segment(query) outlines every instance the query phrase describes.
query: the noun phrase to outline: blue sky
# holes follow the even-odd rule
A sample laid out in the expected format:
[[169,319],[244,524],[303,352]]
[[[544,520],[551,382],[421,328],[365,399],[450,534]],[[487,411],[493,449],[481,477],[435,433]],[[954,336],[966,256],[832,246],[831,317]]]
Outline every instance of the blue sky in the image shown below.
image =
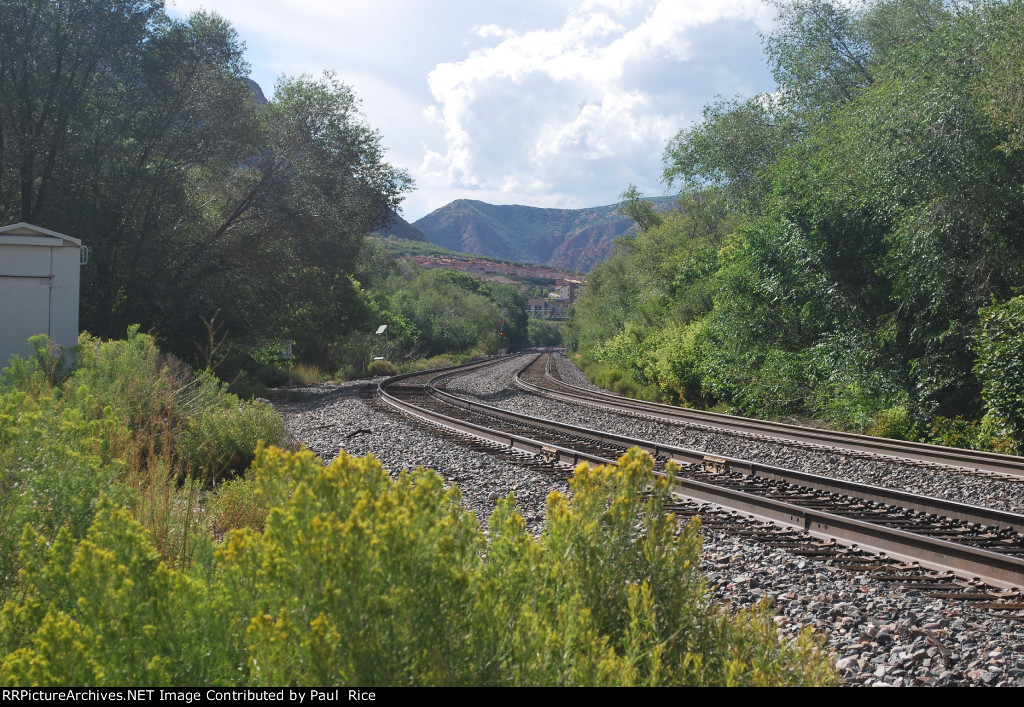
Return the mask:
[[774,10],[759,0],[490,0],[378,0],[372,3],[343,0],[168,0],[168,11],[179,16],[204,7],[230,20],[246,45],[253,78],[270,98],[277,76],[334,72],[357,93],[367,123],[379,131],[390,162],[410,172],[417,188],[405,198],[402,215],[411,222],[459,197],[494,203],[573,208],[611,204],[631,182],[648,195],[663,195],[661,155],[668,139],[700,117],[701,108],[717,96],[751,95],[775,89],[763,59],[758,33],[770,31]]

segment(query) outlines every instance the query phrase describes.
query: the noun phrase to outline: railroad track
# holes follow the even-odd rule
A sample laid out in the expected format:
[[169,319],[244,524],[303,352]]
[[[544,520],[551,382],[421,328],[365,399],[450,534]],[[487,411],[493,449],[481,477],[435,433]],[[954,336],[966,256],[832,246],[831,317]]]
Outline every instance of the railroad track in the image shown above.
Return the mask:
[[[680,466],[676,482],[681,496],[677,513],[702,517],[707,528],[720,528],[785,548],[791,552],[829,560],[832,564],[946,599],[961,599],[1004,618],[1024,619],[1024,599],[1017,588],[1024,585],[1024,516],[792,471],[736,459],[709,456],[699,452],[526,417],[454,396],[443,390],[444,382],[486,363],[434,373],[401,376],[382,382],[377,391],[382,401],[420,419],[424,424],[446,428],[448,435],[476,449],[514,456],[535,468],[565,473],[578,462],[611,463],[628,447],[637,446],[653,455],[661,472],[671,460]],[[536,377],[538,369],[550,365],[538,356],[520,378]]]
[[1024,457],[974,451],[825,430],[696,410],[626,398],[610,393],[590,390],[569,384],[558,377],[556,368],[547,363],[542,367],[524,372],[515,379],[516,386],[525,391],[554,400],[612,411],[654,421],[683,424],[715,431],[726,431],[740,436],[789,442],[795,446],[817,449],[844,450],[855,455],[869,455],[912,462],[924,466],[938,467],[958,473],[1020,483],[1024,483]]

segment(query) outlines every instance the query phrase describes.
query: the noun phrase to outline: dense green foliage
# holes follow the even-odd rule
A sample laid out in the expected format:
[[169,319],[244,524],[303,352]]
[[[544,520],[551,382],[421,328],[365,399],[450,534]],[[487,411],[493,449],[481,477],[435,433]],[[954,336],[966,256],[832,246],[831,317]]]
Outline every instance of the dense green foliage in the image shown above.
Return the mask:
[[198,486],[184,481],[187,477],[206,484],[245,469],[252,461],[257,442],[280,443],[283,434],[280,417],[266,404],[242,401],[223,390],[223,385],[209,373],[195,374],[172,357],[159,353],[150,337],[132,330],[125,341],[102,341],[85,334],[80,338],[77,369],[71,374],[49,357],[45,339],[36,340],[38,355],[28,360],[15,357],[0,377],[0,598],[6,597],[14,585],[19,539],[27,524],[43,543],[53,543],[61,528],[82,539],[92,522],[101,495],[124,504],[146,525],[157,548],[173,562],[187,562],[190,556],[191,509]]
[[370,321],[388,325],[387,337],[371,333],[347,338],[350,346],[362,346],[366,356],[384,355],[393,362],[402,363],[412,359],[450,353],[493,354],[500,348],[518,350],[530,345],[526,294],[516,286],[486,282],[459,271],[421,268],[412,263],[394,260],[380,243],[374,239],[365,243],[356,268],[356,277],[366,292],[366,305],[372,313]]
[[992,414],[1010,427],[1016,439],[1024,439],[1024,296],[1018,296],[1002,304],[982,309],[982,329],[977,339],[978,343],[977,350],[978,355],[977,372],[983,383],[983,396]]
[[1024,285],[1024,154],[1021,150],[1022,1],[950,5],[933,0],[876,0],[854,5],[818,0],[781,0],[777,29],[765,39],[766,55],[780,87],[774,95],[718,101],[707,108],[702,121],[676,135],[665,152],[665,179],[683,188],[679,211],[622,242],[619,253],[591,273],[587,291],[572,313],[569,340],[587,360],[610,366],[642,388],[656,387],[664,399],[770,417],[815,416],[842,428],[1011,450],[1023,440],[1016,411],[1022,400],[1013,369],[1014,334],[1010,301]]
[[563,342],[562,331],[562,325],[558,322],[547,320],[530,318],[528,322],[528,331],[529,341],[531,345],[539,347],[550,347],[561,346]]
[[189,568],[169,568],[151,544],[146,529],[104,495],[83,534],[64,526],[51,542],[27,525],[20,541],[20,573],[0,614],[0,685],[320,685],[343,684],[426,685],[794,685],[831,683],[835,678],[830,658],[807,632],[783,645],[766,610],[736,613],[709,602],[699,570],[700,533],[696,520],[683,526],[663,511],[669,484],[651,477],[652,458],[634,449],[614,467],[577,468],[570,499],[556,492],[549,496],[545,531],[538,539],[528,534],[512,495],[498,503],[486,535],[461,504],[458,489],[445,490],[439,475],[422,469],[391,479],[374,458],[355,459],[344,454],[326,467],[312,453],[260,448],[251,474],[231,488],[235,508],[246,495],[264,508],[259,524],[230,531],[219,547]]
[[301,359],[326,367],[338,363],[339,339],[354,329],[368,326],[363,294],[351,277],[364,235],[385,223],[411,181],[384,161],[377,133],[363,123],[353,91],[332,76],[280,78],[269,103],[260,106],[244,79],[248,71],[235,30],[219,16],[200,12],[180,21],[168,18],[160,0],[1,0],[0,17],[0,223],[25,221],[81,238],[91,251],[90,263],[82,268],[82,326],[101,337],[120,335],[133,322],[156,331],[172,352],[191,361],[207,320],[219,313],[239,357],[268,343],[291,338]]

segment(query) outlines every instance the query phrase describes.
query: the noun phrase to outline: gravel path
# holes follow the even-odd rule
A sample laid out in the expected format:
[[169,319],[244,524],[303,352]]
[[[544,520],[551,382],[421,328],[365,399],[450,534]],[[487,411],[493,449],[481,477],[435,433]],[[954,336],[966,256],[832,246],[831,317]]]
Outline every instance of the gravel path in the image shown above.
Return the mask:
[[[703,568],[716,598],[749,607],[766,595],[773,600],[779,631],[789,634],[808,624],[821,631],[834,651],[843,681],[849,685],[903,686],[918,685],[1024,685],[1024,628],[1017,622],[993,618],[961,604],[930,599],[914,591],[893,591],[891,586],[747,540],[714,532],[705,537]],[[353,455],[372,453],[393,471],[422,465],[434,468],[450,483],[458,483],[465,506],[485,520],[498,497],[514,491],[531,532],[538,532],[543,524],[545,496],[554,488],[567,493],[567,483],[555,475],[525,470],[512,459],[478,452],[439,437],[405,417],[385,412],[361,396],[365,382],[305,387],[301,400],[275,403],[291,435],[329,462],[341,448]],[[449,390],[473,396],[494,405],[552,415],[549,405],[507,388],[508,377],[522,364],[508,361],[499,370],[467,375],[452,382]],[[820,473],[831,464],[844,464],[831,474],[884,474],[912,477],[906,466],[861,459],[843,463],[821,454],[823,458],[800,466]],[[721,441],[720,454],[741,457],[749,452],[781,455],[769,458],[783,466],[807,453],[789,448],[770,450],[735,437],[732,442]],[[667,433],[664,428],[671,427],[680,439],[698,433],[645,421],[615,419],[614,424],[642,431],[623,433],[641,437]],[[567,421],[581,417],[590,428],[613,423],[599,412],[562,405],[557,414]],[[573,370],[565,369],[561,375],[575,383]],[[902,488],[898,478],[890,484]]]

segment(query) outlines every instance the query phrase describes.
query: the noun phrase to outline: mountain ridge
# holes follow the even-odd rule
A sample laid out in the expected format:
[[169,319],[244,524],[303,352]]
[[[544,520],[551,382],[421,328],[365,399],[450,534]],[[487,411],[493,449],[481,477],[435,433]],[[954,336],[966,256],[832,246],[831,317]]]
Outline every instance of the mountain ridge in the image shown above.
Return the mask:
[[[619,204],[578,209],[565,209],[511,205],[495,205],[472,199],[458,199],[413,222],[412,226],[424,235],[428,241],[453,251],[483,255],[500,259],[534,263],[586,272],[610,255],[615,247],[615,238],[627,233],[636,226],[632,219],[619,213]],[[670,207],[673,197],[648,198],[661,210]]]
[[389,215],[389,219],[385,229],[374,232],[375,235],[386,238],[396,238],[402,240],[422,242],[429,242],[426,236],[418,229],[403,218],[395,211],[392,210]]

